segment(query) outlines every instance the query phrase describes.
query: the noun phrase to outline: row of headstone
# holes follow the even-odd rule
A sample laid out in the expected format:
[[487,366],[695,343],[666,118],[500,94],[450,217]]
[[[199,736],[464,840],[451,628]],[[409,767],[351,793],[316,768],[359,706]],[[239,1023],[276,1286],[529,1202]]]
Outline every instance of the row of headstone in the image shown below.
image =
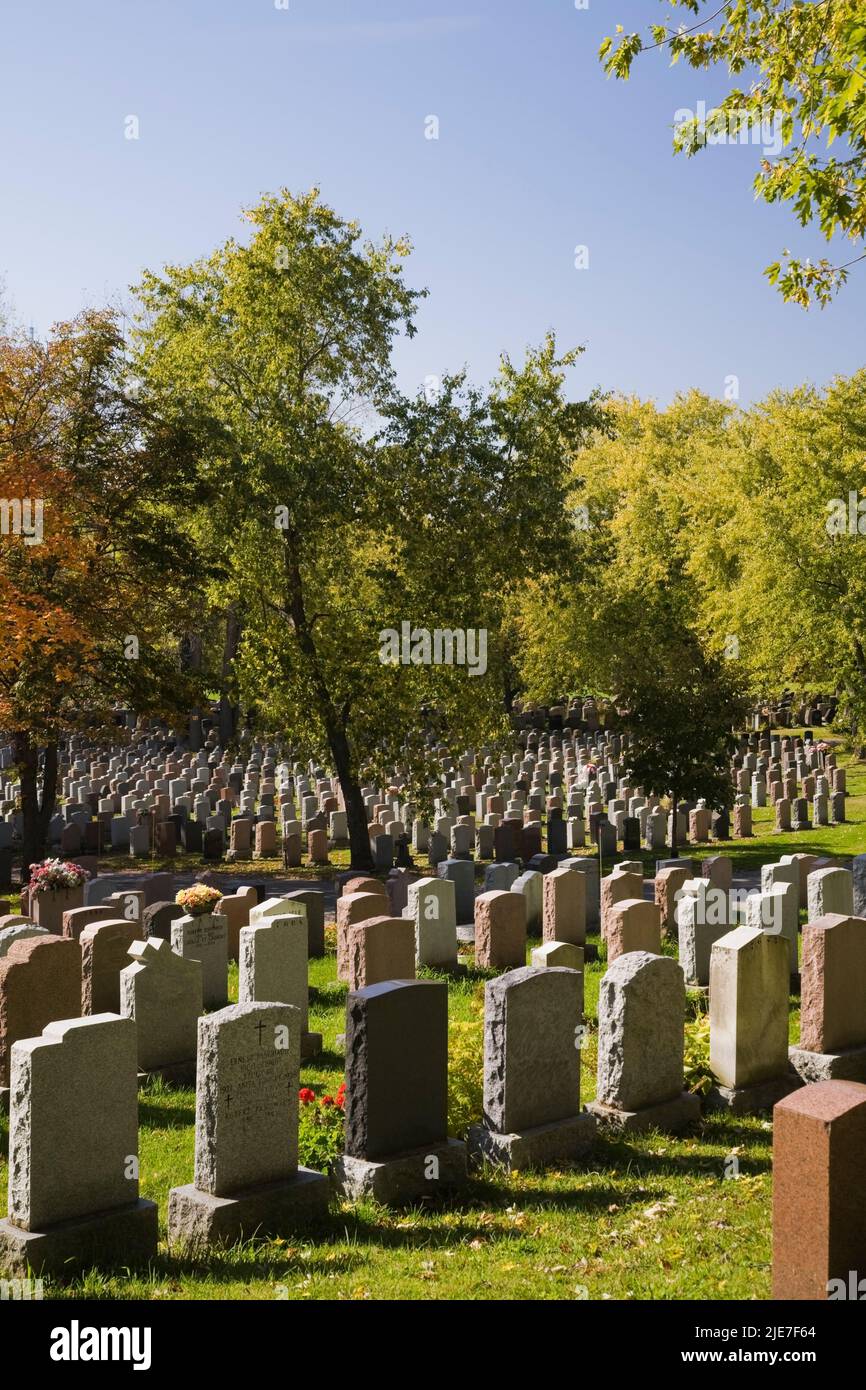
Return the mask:
[[[29,919],[10,915],[0,918],[0,1092],[8,1089],[11,1048],[18,1039],[33,1036],[54,1020],[112,1012],[135,1019],[138,1028],[140,1073],[181,1080],[193,1075],[195,1023],[204,1008],[221,1008],[228,999],[228,918],[219,911],[194,917],[186,916],[177,904],[155,903],[145,909],[143,892],[128,890],[110,896],[99,906],[69,908],[63,915],[60,935]],[[252,887],[232,896],[244,906],[241,914],[233,903],[241,1000],[276,1000],[299,1008],[302,1016],[301,1055],[314,1056],[321,1048],[321,1036],[306,1029],[309,949],[324,951],[324,895],[310,890],[258,903]]]
[[[606,855],[639,850],[662,851],[676,828],[678,843],[750,837],[753,808],[774,805],[778,832],[844,822],[846,785],[832,749],[811,740],[765,733],[744,737],[732,761],[732,811],[685,802],[665,813],[656,797],[631,784],[628,772],[628,737],[589,721],[594,727],[518,735],[517,750],[497,761],[491,752],[470,750],[456,762],[442,749],[431,748],[442,770],[430,789],[436,809],[432,826],[421,819],[404,791],[404,769],[394,766],[389,784],[362,786],[375,870],[412,866],[410,850],[427,854],[434,869],[446,858],[527,862],[543,850],[558,857],[592,842]],[[348,847],[347,815],[339,780],[316,763],[289,762],[276,745],[253,743],[240,759],[220,749],[212,728],[198,751],[180,748],[166,757],[164,738],[144,738],[134,747],[91,745],[81,738],[71,739],[60,766],[64,806],[48,826],[51,842],[68,858],[128,849],[133,856],[172,856],[179,847],[210,859],[270,858],[282,852],[287,867],[300,865],[305,848],[310,864],[328,864],[329,850]],[[1,782],[0,854],[21,829],[14,782]]]

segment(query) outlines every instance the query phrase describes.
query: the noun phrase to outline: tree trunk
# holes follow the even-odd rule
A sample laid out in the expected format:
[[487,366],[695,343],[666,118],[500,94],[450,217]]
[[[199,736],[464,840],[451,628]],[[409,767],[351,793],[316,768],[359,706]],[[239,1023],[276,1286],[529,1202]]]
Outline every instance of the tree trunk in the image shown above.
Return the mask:
[[239,616],[235,607],[231,606],[226,609],[226,628],[223,652],[218,720],[218,729],[220,744],[223,749],[234,740],[237,730],[239,707],[231,704],[228,694],[229,681],[233,662],[237,654],[242,630]]
[[25,730],[13,733],[14,758],[20,774],[23,824],[22,886],[28,882],[31,865],[47,857],[48,826],[55,809],[57,789],[58,748],[56,739],[45,745],[45,755],[40,787],[38,760],[39,750]]
[[366,809],[358,778],[354,775],[348,741],[342,728],[328,729],[328,740],[343,795],[347,819],[347,826],[350,845],[350,866],[370,872],[374,869]]
[[503,700],[505,712],[511,716],[514,706],[514,702],[518,692],[514,683],[515,679],[515,674],[510,655],[506,653],[503,660]]
[[371,873],[374,867],[365,806],[346,731],[345,719],[336,709],[322,671],[312,630],[306,615],[302,580],[293,536],[286,531],[284,559],[285,563],[287,610],[291,617],[300,649],[309,666],[319,711],[342,790],[346,811],[352,868]]

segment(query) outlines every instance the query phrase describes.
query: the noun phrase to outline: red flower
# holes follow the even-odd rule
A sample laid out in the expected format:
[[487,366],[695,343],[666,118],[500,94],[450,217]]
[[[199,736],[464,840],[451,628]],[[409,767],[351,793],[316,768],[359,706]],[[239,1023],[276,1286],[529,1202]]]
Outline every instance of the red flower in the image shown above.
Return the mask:
[[329,1095],[322,1096],[321,1105],[324,1106],[333,1106],[335,1102],[333,1097]]
[[301,1088],[299,1091],[299,1098],[302,1104],[308,1104],[315,1101],[315,1094],[313,1090],[309,1088]]

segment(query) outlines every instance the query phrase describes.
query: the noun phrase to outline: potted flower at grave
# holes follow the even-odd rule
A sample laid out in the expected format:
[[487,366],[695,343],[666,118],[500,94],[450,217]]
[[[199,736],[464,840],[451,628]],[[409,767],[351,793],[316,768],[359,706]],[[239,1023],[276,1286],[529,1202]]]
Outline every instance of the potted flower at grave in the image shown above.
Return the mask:
[[219,890],[204,884],[194,884],[190,887],[179,891],[176,895],[176,903],[183,908],[185,915],[192,917],[199,918],[212,916],[217,904],[223,895]]
[[61,934],[63,913],[84,905],[84,885],[89,877],[88,872],[80,865],[57,858],[47,859],[31,866],[29,885],[29,915],[34,922],[54,934]]
[[186,959],[200,961],[202,969],[202,996],[205,1009],[222,1008],[228,1001],[227,973],[228,967],[228,923],[225,915],[213,911],[222,895],[218,889],[199,883],[177,893],[176,902],[184,911],[184,916],[172,922],[171,931],[172,950]]

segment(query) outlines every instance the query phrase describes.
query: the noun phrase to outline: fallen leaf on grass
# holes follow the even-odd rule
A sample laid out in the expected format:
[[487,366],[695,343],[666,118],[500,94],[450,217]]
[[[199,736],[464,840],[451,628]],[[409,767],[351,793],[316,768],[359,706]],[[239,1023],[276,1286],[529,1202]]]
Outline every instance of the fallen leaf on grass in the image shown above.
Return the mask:
[[655,1219],[660,1216],[668,1213],[673,1207],[677,1205],[677,1198],[670,1196],[648,1208],[644,1209],[643,1213],[643,1217],[649,1219]]

